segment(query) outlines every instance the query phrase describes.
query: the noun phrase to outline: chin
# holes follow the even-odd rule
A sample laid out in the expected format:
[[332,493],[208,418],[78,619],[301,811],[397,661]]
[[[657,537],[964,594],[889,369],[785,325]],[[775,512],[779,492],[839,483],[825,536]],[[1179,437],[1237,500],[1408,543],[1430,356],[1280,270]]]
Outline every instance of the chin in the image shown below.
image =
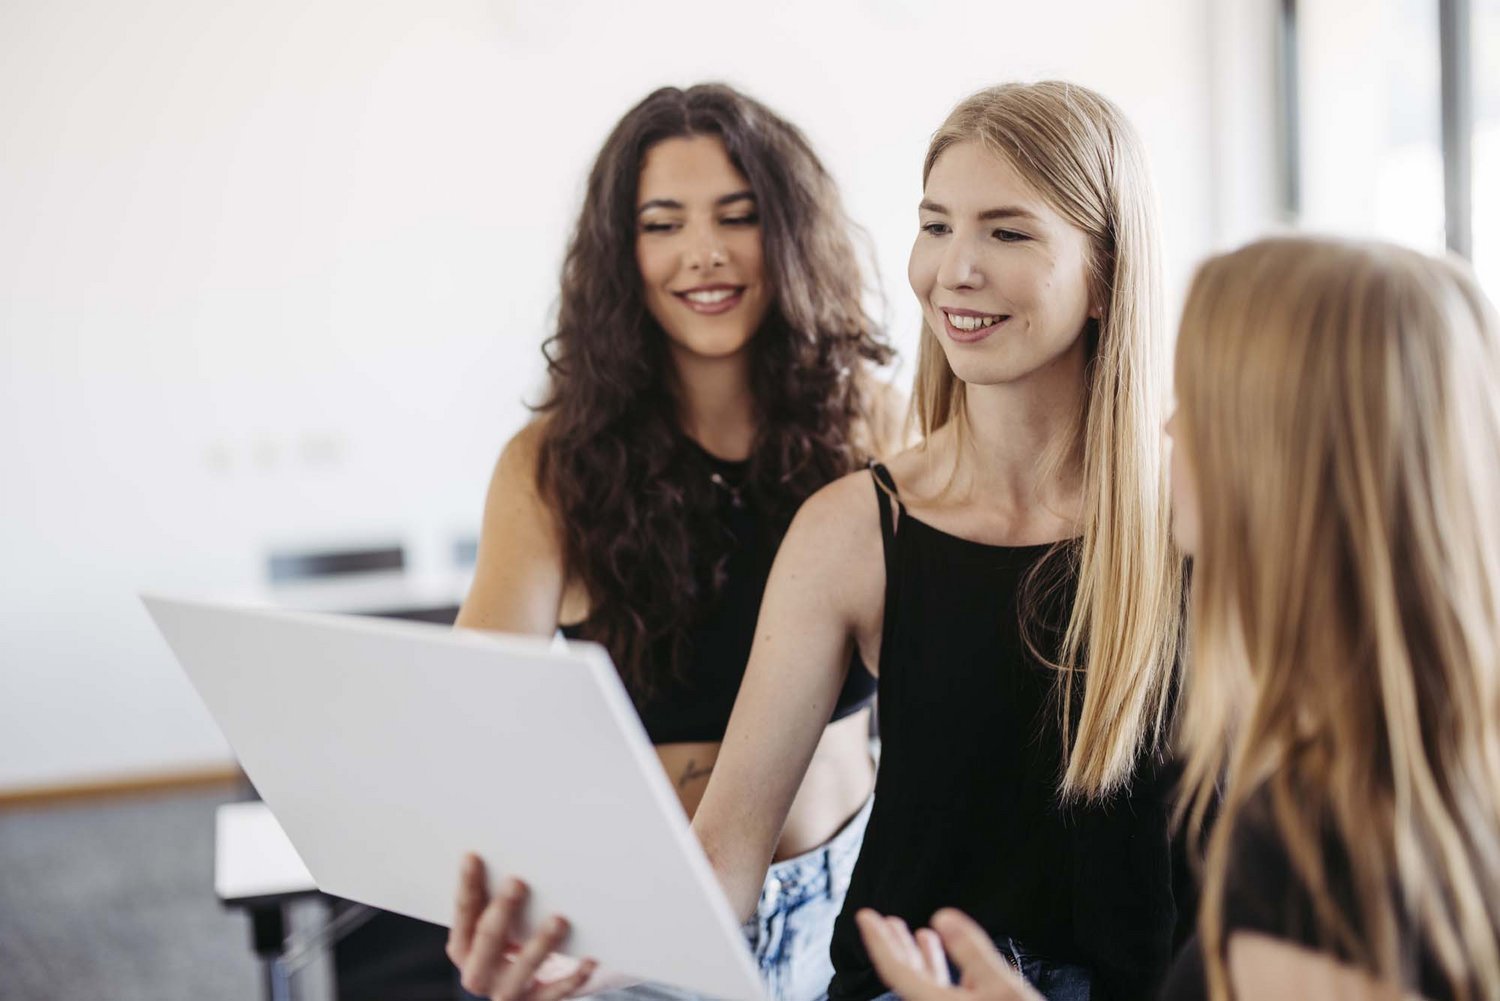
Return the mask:
[[965,384],[979,386],[1001,385],[1019,381],[1034,371],[1036,367],[1007,361],[999,358],[963,357],[963,352],[950,350],[947,356],[950,368],[957,379]]
[[1192,557],[1196,555],[1198,539],[1196,531],[1180,525],[1174,517],[1172,528],[1172,534],[1173,540],[1180,554],[1187,557]]
[[700,336],[688,337],[672,336],[670,340],[674,350],[696,357],[706,359],[721,359],[733,357],[745,351],[749,346],[753,336],[747,333],[738,333],[727,336]]

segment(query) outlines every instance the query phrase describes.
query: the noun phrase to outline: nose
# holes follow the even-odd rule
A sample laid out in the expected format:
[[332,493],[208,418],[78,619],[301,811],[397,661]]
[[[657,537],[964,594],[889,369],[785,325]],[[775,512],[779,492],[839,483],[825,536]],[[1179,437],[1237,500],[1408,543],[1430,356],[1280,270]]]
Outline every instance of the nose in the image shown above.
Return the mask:
[[701,225],[692,228],[687,234],[688,238],[684,248],[684,266],[690,270],[700,271],[720,267],[727,263],[727,254],[724,243],[714,225]]
[[971,241],[956,236],[948,240],[944,249],[937,276],[940,285],[949,290],[982,288],[985,281],[976,250]]

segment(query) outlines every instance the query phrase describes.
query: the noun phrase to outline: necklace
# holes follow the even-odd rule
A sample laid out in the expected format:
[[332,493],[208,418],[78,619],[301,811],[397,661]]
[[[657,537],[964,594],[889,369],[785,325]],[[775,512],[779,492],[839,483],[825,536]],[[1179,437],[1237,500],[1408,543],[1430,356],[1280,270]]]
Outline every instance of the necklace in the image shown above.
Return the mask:
[[732,484],[720,473],[716,471],[710,474],[710,482],[727,494],[731,507],[737,510],[742,509],[744,505],[740,486]]

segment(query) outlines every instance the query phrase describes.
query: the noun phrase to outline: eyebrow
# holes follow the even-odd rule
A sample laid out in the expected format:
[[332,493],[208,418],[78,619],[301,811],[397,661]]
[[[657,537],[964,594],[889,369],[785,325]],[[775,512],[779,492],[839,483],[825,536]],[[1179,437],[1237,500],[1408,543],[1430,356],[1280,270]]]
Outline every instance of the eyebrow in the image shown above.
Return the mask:
[[[1021,219],[1033,221],[1041,221],[1035,213],[1018,206],[1004,206],[985,210],[979,213],[977,218],[982,221],[990,221],[1002,219]],[[924,199],[919,205],[920,210],[946,215],[951,214],[946,207],[937,203]]]
[[[638,214],[653,208],[659,208],[673,210],[682,210],[684,207],[683,203],[674,199],[663,199],[651,199],[643,204],[638,208]],[[744,200],[755,201],[755,196],[753,192],[748,190],[744,190],[724,195],[716,199],[714,203],[714,207],[721,207]]]

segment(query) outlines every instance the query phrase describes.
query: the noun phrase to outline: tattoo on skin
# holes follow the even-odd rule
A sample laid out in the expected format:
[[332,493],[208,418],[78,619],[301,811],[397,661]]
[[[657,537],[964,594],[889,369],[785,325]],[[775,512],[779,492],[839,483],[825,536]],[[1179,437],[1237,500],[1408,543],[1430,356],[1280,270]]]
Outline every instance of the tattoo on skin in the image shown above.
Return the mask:
[[690,783],[699,779],[708,777],[712,773],[713,767],[712,762],[702,767],[698,767],[695,760],[690,759],[677,782],[677,788],[683,791]]

